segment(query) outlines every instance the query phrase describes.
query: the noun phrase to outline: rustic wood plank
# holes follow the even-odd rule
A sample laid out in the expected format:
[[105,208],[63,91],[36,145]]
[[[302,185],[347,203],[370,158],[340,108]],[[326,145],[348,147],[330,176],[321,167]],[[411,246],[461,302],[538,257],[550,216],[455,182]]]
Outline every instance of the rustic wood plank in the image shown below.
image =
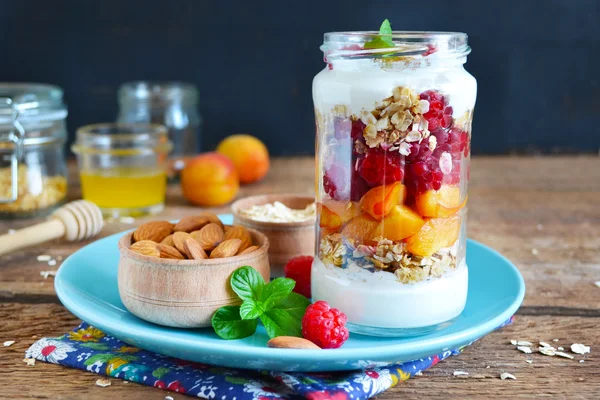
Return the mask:
[[[383,394],[377,399],[408,398],[424,398],[443,392],[446,399],[462,399],[470,395],[509,398],[533,398],[553,395],[562,398],[593,398],[600,390],[600,364],[596,361],[595,350],[600,344],[599,318],[528,316],[518,316],[513,325],[492,333],[465,350],[463,354],[449,359]],[[167,392],[134,384],[123,384],[119,379],[112,379],[112,386],[103,389],[95,386],[97,375],[39,362],[33,367],[26,366],[22,361],[25,351],[38,337],[64,335],[80,322],[60,305],[50,304],[39,305],[7,304],[0,305],[0,318],[4,323],[0,328],[0,340],[18,340],[12,347],[0,348],[0,382],[11,383],[2,389],[2,396],[54,398],[106,398],[110,396],[119,396],[123,398],[164,398]],[[584,343],[592,346],[592,353],[585,356],[575,355],[575,360],[519,352],[508,342],[512,339],[536,341],[542,340],[568,349],[571,343]],[[517,377],[517,381],[499,380],[499,374],[507,371]],[[455,369],[470,373],[466,379],[452,376]],[[527,358],[534,361],[530,364],[526,363]],[[551,340],[555,338],[560,340],[555,343]]]

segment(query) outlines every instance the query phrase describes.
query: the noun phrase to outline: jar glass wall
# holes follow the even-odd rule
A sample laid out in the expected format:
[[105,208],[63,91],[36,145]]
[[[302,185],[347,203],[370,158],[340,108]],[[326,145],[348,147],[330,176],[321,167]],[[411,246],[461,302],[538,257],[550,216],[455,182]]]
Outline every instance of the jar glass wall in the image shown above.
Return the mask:
[[157,213],[163,210],[166,191],[166,171],[167,155],[171,148],[166,129],[162,125],[140,124],[97,124],[78,128],[76,142],[72,148],[78,159],[83,199],[96,203],[107,217],[134,216]]
[[350,331],[367,334],[395,336],[422,334],[441,327],[461,313],[466,303],[468,278],[465,258],[467,185],[469,170],[471,123],[476,94],[476,80],[462,68],[469,50],[466,34],[453,33],[393,32],[394,48],[369,48],[378,35],[374,32],[326,33],[323,47],[327,67],[314,78],[313,87],[317,132],[316,200],[319,204],[317,250],[312,273],[313,300],[323,300],[347,313]]

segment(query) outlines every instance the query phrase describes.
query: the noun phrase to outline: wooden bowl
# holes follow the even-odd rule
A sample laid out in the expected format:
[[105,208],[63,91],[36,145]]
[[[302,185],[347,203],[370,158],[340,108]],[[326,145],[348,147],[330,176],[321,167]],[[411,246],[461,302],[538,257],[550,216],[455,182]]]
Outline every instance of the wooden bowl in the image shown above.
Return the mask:
[[251,253],[222,259],[186,260],[163,259],[139,254],[130,250],[132,231],[121,238],[118,244],[120,255],[118,275],[118,284],[121,300],[129,311],[140,318],[160,325],[183,328],[197,328],[210,326],[213,313],[220,307],[228,305],[237,305],[242,303],[232,289],[229,282],[231,274],[238,268],[248,265],[256,269],[268,283],[270,276],[270,272],[268,256],[269,240],[259,232],[249,229],[254,242],[260,248]]
[[246,197],[238,200],[231,205],[234,218],[234,225],[240,225],[250,229],[255,229],[266,235],[270,243],[270,248],[268,252],[272,276],[283,276],[283,268],[290,258],[302,255],[314,256],[315,250],[315,220],[300,222],[270,222],[256,221],[244,215],[240,211],[250,208],[255,205],[260,205],[277,201],[293,209],[303,209],[314,201],[314,197],[295,195],[270,194]]

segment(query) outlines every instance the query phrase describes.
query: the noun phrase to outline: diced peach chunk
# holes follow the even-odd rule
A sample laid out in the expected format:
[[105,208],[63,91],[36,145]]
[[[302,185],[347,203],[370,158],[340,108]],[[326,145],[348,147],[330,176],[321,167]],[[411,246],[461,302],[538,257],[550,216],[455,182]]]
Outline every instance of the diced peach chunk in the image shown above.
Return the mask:
[[380,186],[370,189],[362,198],[360,203],[362,210],[371,215],[372,217],[380,220],[386,216],[395,205],[403,204],[406,198],[406,187],[399,182],[392,183],[394,184]]
[[455,243],[458,238],[460,230],[461,218],[456,214],[451,216],[442,218],[432,218],[426,221],[418,233],[411,236],[406,239],[407,251],[420,256],[430,256],[443,248],[451,246]]
[[391,240],[398,241],[406,238],[417,233],[426,222],[414,211],[405,205],[398,205],[393,207],[386,217],[382,220],[373,232],[373,239],[384,238]]
[[340,201],[328,199],[323,200],[323,205],[326,207],[332,212],[340,217],[343,224],[347,222],[351,219],[361,214],[360,206],[358,202],[346,201]]
[[423,193],[416,195],[415,204],[416,202],[416,208],[420,215],[427,217],[444,217],[449,216],[459,211],[466,203],[467,199],[461,202],[460,188],[455,186],[448,186],[446,185],[441,187],[439,191],[429,190]]
[[354,244],[373,244],[372,235],[373,230],[378,227],[379,221],[367,214],[362,214],[350,220],[344,227],[341,233],[344,237],[354,242]]
[[319,216],[319,226],[323,228],[334,228],[332,229],[339,228],[342,224],[342,218],[338,215],[332,211],[326,206],[322,204],[318,203],[317,207]]

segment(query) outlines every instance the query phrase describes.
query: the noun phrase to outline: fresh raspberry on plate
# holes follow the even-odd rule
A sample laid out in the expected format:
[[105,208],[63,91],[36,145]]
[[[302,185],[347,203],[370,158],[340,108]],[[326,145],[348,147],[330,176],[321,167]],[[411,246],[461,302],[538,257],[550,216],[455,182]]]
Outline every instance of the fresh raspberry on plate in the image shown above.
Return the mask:
[[345,325],[347,318],[345,314],[334,308],[330,308],[329,304],[324,301],[318,301],[308,307],[302,321],[302,333],[304,337],[322,348],[339,348],[349,337],[349,332]]
[[284,269],[284,273],[285,277],[293,279],[296,283],[293,291],[306,297],[311,298],[311,267],[313,260],[313,256],[298,256],[289,260]]

